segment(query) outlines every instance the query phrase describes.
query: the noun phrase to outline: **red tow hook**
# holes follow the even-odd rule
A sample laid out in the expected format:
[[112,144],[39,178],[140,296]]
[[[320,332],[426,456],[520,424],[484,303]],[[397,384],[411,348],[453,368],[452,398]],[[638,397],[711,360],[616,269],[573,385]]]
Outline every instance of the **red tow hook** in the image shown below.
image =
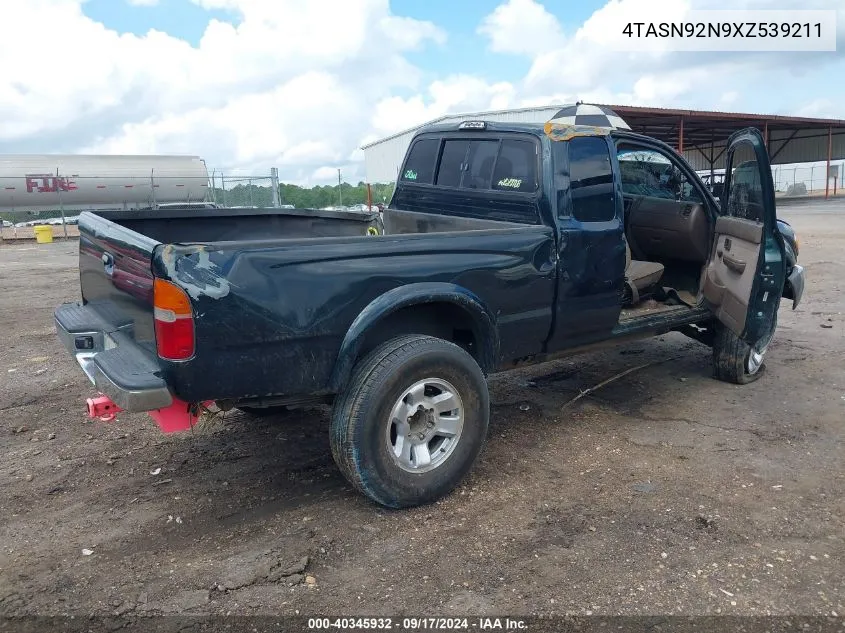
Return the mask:
[[[191,429],[195,426],[203,410],[212,405],[214,401],[207,401],[197,404],[191,404],[174,397],[170,406],[148,412],[163,433],[168,434]],[[117,413],[124,411],[106,395],[101,394],[97,397],[87,399],[87,411],[89,418],[109,422],[113,421]]]
[[98,419],[105,422],[110,422],[114,420],[118,412],[123,410],[117,405],[106,395],[101,395],[95,398],[91,398],[87,399],[87,412],[89,417],[93,419]]

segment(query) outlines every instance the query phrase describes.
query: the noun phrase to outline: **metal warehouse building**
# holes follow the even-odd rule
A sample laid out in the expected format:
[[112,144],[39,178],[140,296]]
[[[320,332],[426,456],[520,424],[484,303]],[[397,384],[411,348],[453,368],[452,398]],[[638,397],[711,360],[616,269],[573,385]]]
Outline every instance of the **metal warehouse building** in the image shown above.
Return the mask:
[[[616,111],[634,131],[659,139],[676,148],[696,170],[702,171],[724,169],[726,141],[733,132],[746,127],[756,127],[762,131],[768,147],[772,164],[785,164],[826,161],[837,160],[845,158],[845,120],[756,114],[654,108],[598,104]],[[544,123],[553,117],[564,105],[447,115],[363,146],[368,183],[396,181],[405,152],[414,134],[425,125],[440,123],[457,123],[467,120],[483,119],[488,121]]]

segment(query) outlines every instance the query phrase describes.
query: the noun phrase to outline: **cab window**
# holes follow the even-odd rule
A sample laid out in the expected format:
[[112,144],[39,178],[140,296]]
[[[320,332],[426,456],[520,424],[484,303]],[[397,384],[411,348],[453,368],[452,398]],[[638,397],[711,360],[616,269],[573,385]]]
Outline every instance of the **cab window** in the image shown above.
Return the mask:
[[439,139],[422,139],[415,141],[408,153],[408,157],[405,163],[404,168],[400,176],[400,180],[420,184],[432,184],[438,149],[439,149]]
[[486,138],[477,140],[457,139],[448,139],[444,141],[435,182],[437,186],[469,189],[506,191],[532,193],[537,189],[537,158],[535,142],[529,140],[511,139],[494,139]]
[[492,188],[496,190],[527,192],[533,192],[537,187],[537,173],[536,146],[532,141],[515,139],[504,139],[495,164],[495,170],[492,175]]
[[[413,142],[400,179],[400,185],[423,185],[430,189],[423,197],[410,186],[399,186],[392,202],[397,208],[422,212],[540,225],[539,208],[540,202],[535,194],[539,187],[539,142],[532,135],[512,133],[492,133],[488,132],[446,133],[436,139],[428,136]],[[417,147],[422,140],[431,142],[421,147]],[[487,194],[496,191],[495,201]]]
[[439,167],[437,172],[436,185],[446,187],[456,187],[460,186],[464,163],[469,145],[469,141],[460,139],[448,140],[444,141]]
[[568,141],[571,198],[572,204],[572,217],[581,222],[600,222],[613,220],[616,214],[613,174],[607,142],[604,137],[575,137]]
[[633,195],[687,202],[703,203],[701,195],[681,170],[663,153],[655,150],[633,146],[620,145],[617,150],[623,193]]
[[495,140],[483,140],[481,141],[474,141],[470,143],[466,164],[466,168],[461,186],[472,189],[490,189],[494,166],[499,148],[499,142]]

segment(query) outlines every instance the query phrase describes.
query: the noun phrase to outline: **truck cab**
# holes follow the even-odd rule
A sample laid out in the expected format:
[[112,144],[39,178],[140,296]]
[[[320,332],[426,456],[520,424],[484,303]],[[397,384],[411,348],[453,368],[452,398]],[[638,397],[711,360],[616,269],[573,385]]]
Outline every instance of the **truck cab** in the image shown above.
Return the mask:
[[791,286],[803,283],[788,255],[777,221],[768,159],[759,133],[749,129],[732,137],[727,161],[736,166],[733,186],[723,206],[710,192],[689,164],[665,143],[626,130],[556,125],[512,124],[472,121],[457,125],[429,127],[413,139],[398,178],[396,191],[384,217],[389,231],[393,214],[424,213],[534,225],[542,224],[554,229],[554,247],[547,265],[557,270],[554,302],[550,313],[539,310],[529,327],[547,333],[539,357],[646,330],[682,329],[690,334],[701,331],[688,325],[712,318],[757,350],[742,370],[735,368],[731,380],[753,380],[770,337],[780,295],[801,297]]

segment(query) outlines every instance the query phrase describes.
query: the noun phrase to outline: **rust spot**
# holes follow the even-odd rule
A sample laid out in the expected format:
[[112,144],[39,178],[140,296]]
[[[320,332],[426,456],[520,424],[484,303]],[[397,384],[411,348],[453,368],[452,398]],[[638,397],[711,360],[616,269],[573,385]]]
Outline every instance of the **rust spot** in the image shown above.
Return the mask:
[[574,137],[587,136],[606,136],[610,134],[612,128],[594,126],[568,125],[550,122],[545,122],[544,129],[545,134],[553,141],[565,141]]

